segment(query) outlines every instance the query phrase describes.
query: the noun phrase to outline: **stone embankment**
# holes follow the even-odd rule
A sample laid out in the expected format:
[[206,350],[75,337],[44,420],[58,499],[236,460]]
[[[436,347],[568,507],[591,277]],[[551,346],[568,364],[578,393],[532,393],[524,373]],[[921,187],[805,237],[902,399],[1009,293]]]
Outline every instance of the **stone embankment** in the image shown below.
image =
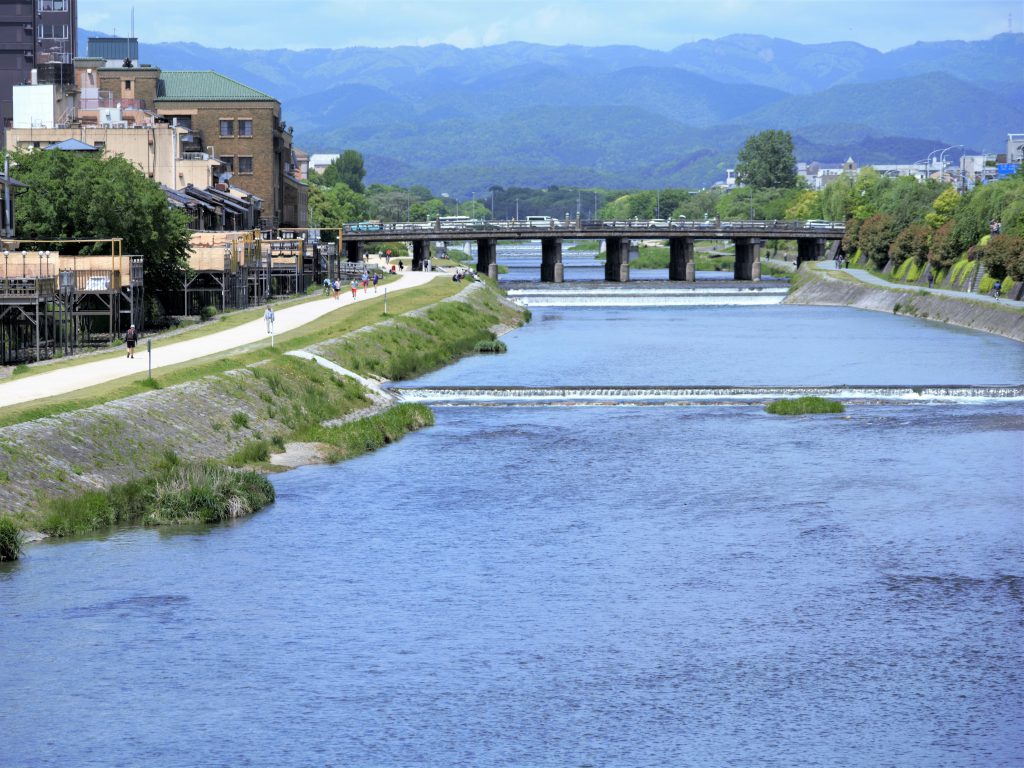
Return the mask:
[[789,304],[828,306],[847,306],[873,311],[907,315],[994,334],[1024,342],[1024,308],[1014,302],[985,302],[965,296],[953,296],[919,288],[871,285],[839,273],[835,275],[815,269],[813,265],[806,265],[801,269],[790,293],[783,302]]
[[[146,473],[167,450],[184,460],[213,460],[230,463],[241,447],[253,441],[274,441],[279,451],[298,424],[336,419],[339,424],[377,414],[384,406],[380,392],[362,385],[367,380],[342,376],[312,360],[284,355],[253,365],[83,409],[0,428],[0,515],[8,514],[27,529],[36,523],[35,513],[45,499],[103,489]],[[434,307],[453,301],[468,305],[470,314],[483,329],[506,330],[521,316],[521,310],[484,285],[476,283]],[[356,335],[361,346],[370,347],[374,331],[424,317],[430,309],[420,310],[314,345],[319,353],[330,360],[333,347]],[[432,339],[414,328],[408,332],[422,345],[445,343],[442,330]],[[338,452],[307,451],[309,461],[338,458]],[[302,446],[288,446],[302,453]]]

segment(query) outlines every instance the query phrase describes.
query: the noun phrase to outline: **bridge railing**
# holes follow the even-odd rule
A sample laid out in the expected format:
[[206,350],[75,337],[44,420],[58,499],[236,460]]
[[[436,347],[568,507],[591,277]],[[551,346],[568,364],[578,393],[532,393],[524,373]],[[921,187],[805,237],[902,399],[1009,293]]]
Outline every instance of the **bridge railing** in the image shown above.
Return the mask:
[[846,229],[843,222],[820,221],[758,220],[681,219],[672,221],[620,220],[596,220],[574,221],[551,220],[543,224],[531,224],[521,221],[494,220],[480,223],[445,223],[440,226],[435,222],[411,222],[379,223],[368,229],[365,223],[344,225],[343,232],[353,239],[371,238],[375,239],[388,238],[400,239],[409,236],[420,238],[433,234],[439,239],[450,239],[510,235],[522,236],[536,233],[537,237],[545,236],[613,232],[617,233],[669,237],[675,234],[687,234],[698,235],[702,233],[740,231],[766,231],[807,235],[816,233],[841,234]]

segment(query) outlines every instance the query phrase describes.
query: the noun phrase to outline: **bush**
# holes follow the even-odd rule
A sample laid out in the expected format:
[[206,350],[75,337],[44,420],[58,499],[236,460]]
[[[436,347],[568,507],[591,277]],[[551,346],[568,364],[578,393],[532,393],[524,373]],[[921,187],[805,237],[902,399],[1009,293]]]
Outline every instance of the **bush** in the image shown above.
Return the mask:
[[478,342],[475,347],[475,351],[478,353],[503,353],[507,352],[507,346],[501,340],[488,340]]
[[232,413],[231,418],[232,423],[235,427],[240,429],[249,427],[250,422],[248,414],[242,411],[239,411]]
[[22,545],[22,538],[21,533],[13,522],[8,517],[0,516],[0,562],[17,560],[20,557]]
[[200,309],[200,317],[202,321],[207,321],[218,315],[218,308],[214,305],[206,305]]
[[767,405],[765,409],[767,413],[775,415],[795,415],[814,414],[843,413],[846,407],[840,402],[815,396],[807,396],[803,397],[777,400]]

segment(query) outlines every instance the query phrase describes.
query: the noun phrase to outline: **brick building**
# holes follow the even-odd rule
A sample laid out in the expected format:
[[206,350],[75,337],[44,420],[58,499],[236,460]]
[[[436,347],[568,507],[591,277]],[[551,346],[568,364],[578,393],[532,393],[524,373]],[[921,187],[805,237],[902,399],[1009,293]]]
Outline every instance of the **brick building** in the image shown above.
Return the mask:
[[231,184],[263,199],[264,223],[265,228],[284,226],[306,226],[307,188],[295,179],[292,134],[281,119],[281,105],[273,97],[212,71],[159,72],[153,104],[159,116],[168,120],[177,119],[178,125],[189,129],[184,149],[213,154],[224,163],[231,174]]

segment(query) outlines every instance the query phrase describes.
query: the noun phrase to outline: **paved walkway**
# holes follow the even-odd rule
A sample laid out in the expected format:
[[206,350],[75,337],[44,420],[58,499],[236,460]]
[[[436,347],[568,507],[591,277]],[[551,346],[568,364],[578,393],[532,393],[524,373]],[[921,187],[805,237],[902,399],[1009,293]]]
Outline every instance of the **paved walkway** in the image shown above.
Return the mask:
[[[148,370],[144,338],[137,348],[134,360],[124,356],[87,363],[6,381],[0,385],[0,408],[67,393],[107,382]],[[270,343],[264,320],[260,318],[231,329],[176,343],[159,346],[152,351],[152,366],[154,370],[260,342]],[[379,286],[376,295],[371,287],[365,294],[360,288],[354,303],[347,285],[340,300],[324,298],[275,311],[275,333],[280,334],[296,329],[341,307],[383,297],[385,286]],[[433,279],[439,273],[406,272],[396,282],[387,284],[388,293],[421,286]]]
[[947,296],[959,299],[1006,305],[1017,307],[1021,306],[1020,302],[1016,302],[1005,297],[997,298],[986,294],[974,293],[916,285],[890,282],[871,273],[866,270],[854,268],[845,268],[838,271],[833,261],[822,261],[817,263],[816,268],[823,271],[843,272],[849,274],[863,282],[892,289],[915,291],[926,291],[933,294]]

